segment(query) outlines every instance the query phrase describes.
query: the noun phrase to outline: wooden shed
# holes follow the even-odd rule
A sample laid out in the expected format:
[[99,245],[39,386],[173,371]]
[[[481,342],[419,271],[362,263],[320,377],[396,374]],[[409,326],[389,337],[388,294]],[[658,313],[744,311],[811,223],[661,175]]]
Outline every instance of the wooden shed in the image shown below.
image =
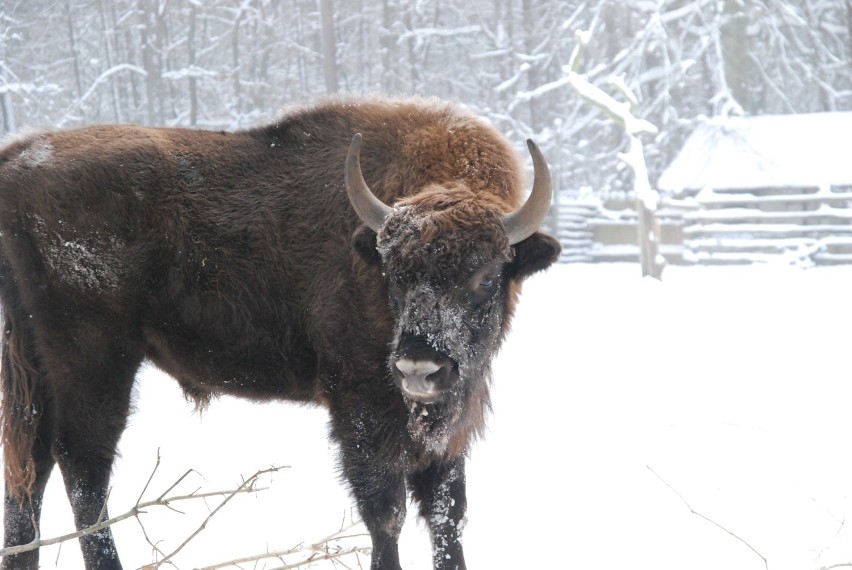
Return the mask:
[[698,126],[688,139],[680,153],[659,179],[658,188],[674,196],[694,201],[696,208],[684,214],[684,259],[696,263],[745,263],[777,259],[810,263],[852,263],[852,112],[811,114],[713,118]]

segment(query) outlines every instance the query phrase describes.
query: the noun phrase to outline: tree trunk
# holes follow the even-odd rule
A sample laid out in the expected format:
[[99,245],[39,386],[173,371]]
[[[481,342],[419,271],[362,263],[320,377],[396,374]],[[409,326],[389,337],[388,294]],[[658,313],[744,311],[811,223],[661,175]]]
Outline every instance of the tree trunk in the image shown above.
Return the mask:
[[[535,31],[538,26],[535,20],[534,9],[540,4],[532,0],[523,0],[524,49],[528,57],[532,56],[536,46],[535,37]],[[530,98],[529,103],[530,122],[529,125],[533,132],[538,132],[540,129],[538,107],[538,98]],[[527,75],[528,87],[530,92],[540,86],[539,75],[537,70],[536,63],[531,63]]]
[[656,215],[658,197],[650,186],[644,154],[644,146],[637,136],[631,136],[629,154],[635,155],[637,163],[631,164],[634,175],[634,190],[636,194],[636,206],[638,217],[638,237],[640,252],[640,261],[643,277],[649,276],[658,280],[662,280],[662,273],[665,266],[665,261],[660,252],[661,238],[661,232],[658,219]]
[[751,65],[749,57],[748,26],[748,19],[746,11],[746,6],[743,0],[725,0],[723,16],[723,25],[721,29],[721,42],[725,80],[733,98],[746,113],[751,112],[751,100],[749,90],[749,79],[751,71]]
[[234,95],[235,98],[234,107],[238,121],[242,111],[242,94],[240,62],[240,27],[244,16],[244,12],[241,8],[233,25],[231,40],[232,40],[232,76]]
[[336,39],[334,19],[332,0],[320,0],[320,6],[322,26],[323,68],[326,86],[326,91],[330,94],[335,93],[339,90],[338,83],[338,75],[336,55]]
[[196,31],[197,9],[195,3],[190,3],[189,22],[189,26],[187,43],[188,51],[188,66],[190,70],[189,79],[189,97],[190,117],[189,115],[190,126],[197,127],[198,115],[197,78],[195,75],[196,51],[195,43],[196,41]]
[[850,37],[852,37],[852,0],[846,0],[846,6],[847,26]]
[[[113,49],[111,43],[112,32],[107,22],[107,15],[103,0],[99,0],[98,3],[101,27],[103,35],[103,47],[108,69],[112,68],[115,60],[113,54]],[[113,120],[118,124],[121,120],[118,87],[116,81],[110,80],[110,89],[112,100]]]
[[157,102],[160,88],[159,81],[160,74],[159,63],[159,57],[156,51],[156,34],[157,0],[140,0],[139,7],[142,18],[142,23],[139,29],[141,44],[143,66],[147,74],[146,79],[146,99],[147,121],[150,125],[160,124],[160,118],[157,113],[158,107]]
[[14,132],[17,128],[13,108],[10,95],[8,91],[5,91],[0,98],[0,104],[2,107],[2,113],[5,131],[8,132]]
[[82,96],[83,92],[82,85],[82,81],[77,51],[72,14],[70,4],[70,0],[66,0],[65,4],[66,12],[66,20],[68,28],[68,34],[70,46],[70,50],[72,55],[72,65],[74,76],[76,91],[76,98],[79,100]]
[[[410,77],[410,92],[417,93],[419,81],[418,70],[418,64],[416,60],[415,45],[415,41],[413,37],[409,37],[407,42]],[[407,30],[412,32],[414,29],[414,22],[412,18],[412,10],[411,6],[408,6],[403,15],[403,21]]]
[[383,69],[383,84],[385,93],[389,93],[393,90],[392,55],[394,47],[394,42],[390,31],[393,20],[391,14],[390,0],[384,0],[383,5],[383,20],[381,40]]
[[[298,49],[296,54],[298,65],[298,74],[302,97],[307,97],[311,93],[309,78],[308,80],[307,62],[305,61],[304,50]],[[304,18],[299,0],[295,0],[296,12],[295,26],[296,28],[296,43],[300,46],[304,46],[304,39],[305,35],[303,26]]]
[[[14,114],[14,110],[8,89],[9,77],[8,78],[9,71],[7,67],[3,66],[0,70],[0,83],[5,87],[0,95],[0,112],[2,112],[3,125],[5,132],[11,132],[15,131],[17,127]],[[8,47],[7,42],[0,42],[0,61],[8,62]],[[6,23],[1,31],[4,37],[9,33]],[[0,1],[0,10],[5,11],[5,4]]]

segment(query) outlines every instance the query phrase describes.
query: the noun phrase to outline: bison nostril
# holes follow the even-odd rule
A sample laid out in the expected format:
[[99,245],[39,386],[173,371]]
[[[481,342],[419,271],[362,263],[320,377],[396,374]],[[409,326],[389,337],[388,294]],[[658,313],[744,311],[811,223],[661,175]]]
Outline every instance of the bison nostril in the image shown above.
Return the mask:
[[415,360],[408,358],[401,358],[395,362],[395,366],[401,375],[401,388],[412,399],[425,402],[432,401],[439,398],[441,391],[445,389],[445,385],[450,373],[450,366],[444,363],[440,363],[429,360]]
[[441,386],[449,377],[451,371],[451,367],[446,363],[441,363],[437,370],[427,375],[426,379],[431,381]]
[[424,378],[434,373],[440,369],[440,366],[436,363],[432,361],[427,361],[413,360],[409,358],[401,358],[395,364],[396,368],[406,377],[422,377]]

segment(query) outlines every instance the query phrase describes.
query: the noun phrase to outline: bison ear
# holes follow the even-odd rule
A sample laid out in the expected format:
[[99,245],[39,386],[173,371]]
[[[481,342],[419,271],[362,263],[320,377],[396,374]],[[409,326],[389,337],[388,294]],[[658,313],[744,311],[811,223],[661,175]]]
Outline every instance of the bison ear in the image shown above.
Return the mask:
[[360,255],[363,260],[372,265],[381,265],[381,258],[377,248],[377,234],[365,225],[360,225],[355,231],[352,236],[351,243],[356,252]]
[[561,245],[557,240],[549,235],[537,232],[513,246],[515,253],[514,259],[510,262],[507,269],[509,278],[519,281],[537,272],[545,269],[558,260],[561,250]]

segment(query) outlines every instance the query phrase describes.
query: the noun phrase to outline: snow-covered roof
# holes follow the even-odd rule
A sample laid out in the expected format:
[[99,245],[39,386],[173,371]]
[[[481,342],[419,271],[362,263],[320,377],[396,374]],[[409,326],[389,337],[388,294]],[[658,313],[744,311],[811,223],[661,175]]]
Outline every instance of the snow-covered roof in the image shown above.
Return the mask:
[[700,190],[704,188],[721,189],[746,189],[780,187],[807,187],[852,184],[852,112],[838,112],[792,115],[771,115],[748,117],[718,117],[701,124],[689,137],[677,157],[659,178],[658,187],[667,191]]

